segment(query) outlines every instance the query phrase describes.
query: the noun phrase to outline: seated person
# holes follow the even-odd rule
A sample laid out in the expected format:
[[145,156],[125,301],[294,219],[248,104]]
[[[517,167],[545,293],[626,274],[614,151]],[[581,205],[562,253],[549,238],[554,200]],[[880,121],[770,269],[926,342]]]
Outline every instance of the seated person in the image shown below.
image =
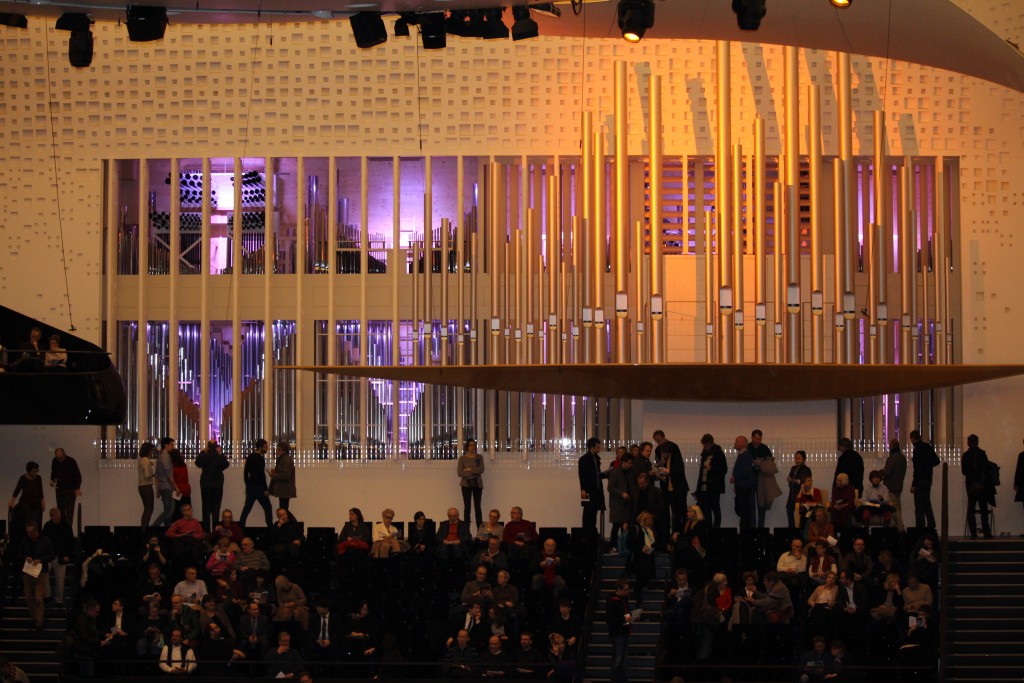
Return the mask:
[[827,574],[836,572],[836,564],[834,559],[827,549],[827,544],[821,542],[813,543],[814,553],[808,561],[807,569],[810,582],[815,585],[824,585]]
[[564,638],[566,652],[572,654],[576,653],[576,647],[582,632],[582,624],[580,618],[572,613],[572,602],[567,598],[561,598],[558,605],[558,614],[554,616],[548,627],[549,634],[558,634]]
[[215,524],[214,528],[210,534],[208,540],[211,546],[216,546],[220,537],[228,537],[230,540],[230,550],[237,553],[240,549],[244,536],[244,532],[240,524],[234,521],[231,509],[224,509],[220,520]]
[[373,655],[381,638],[381,628],[376,619],[370,612],[369,603],[365,600],[361,600],[357,606],[357,610],[349,615],[342,630],[342,642],[343,658],[351,660],[362,660]]
[[204,531],[201,522],[193,517],[193,510],[191,504],[186,502],[181,504],[180,508],[181,518],[171,524],[164,534],[171,544],[172,556],[179,558],[188,558],[191,562],[203,555],[209,550],[206,543]]
[[909,555],[909,561],[908,572],[916,574],[920,581],[935,588],[938,580],[938,552],[936,548],[936,540],[934,536],[926,533],[915,545]]
[[155,601],[158,608],[166,608],[169,604],[169,600],[172,590],[172,586],[166,582],[165,578],[161,572],[161,565],[154,562],[148,565],[146,576],[141,579],[136,590],[137,601],[140,616],[146,614],[150,603]]
[[215,622],[219,625],[222,631],[230,638],[234,640],[236,636],[232,622],[224,610],[222,605],[219,604],[214,596],[209,595],[203,598],[199,615],[199,625],[201,633],[205,633],[209,624]]
[[240,577],[244,583],[252,583],[257,572],[268,572],[270,569],[270,562],[266,555],[263,551],[255,549],[254,543],[251,538],[244,537],[241,542],[241,546],[240,550],[236,555],[236,559],[233,567],[237,569],[240,573]]
[[218,541],[217,545],[207,560],[206,565],[206,570],[210,577],[214,579],[221,578],[227,571],[231,570],[237,559],[236,553],[230,550],[231,541],[229,537],[225,536],[221,536]]
[[505,524],[502,536],[503,543],[510,558],[518,560],[528,560],[535,554],[539,538],[534,522],[523,519],[523,511],[521,507],[517,506],[511,509],[510,516],[510,521]]
[[824,631],[831,630],[839,588],[837,581],[837,573],[829,572],[826,577],[824,583],[814,589],[806,602],[809,608],[807,622],[817,630]]
[[262,658],[267,649],[270,632],[270,619],[261,612],[260,604],[256,602],[249,602],[246,611],[238,620],[238,633],[239,637],[237,645],[250,660]]
[[834,525],[829,521],[827,513],[824,508],[814,508],[812,519],[806,528],[806,543],[822,543],[830,548],[834,548],[838,542]]
[[141,558],[141,563],[147,565],[154,563],[158,564],[161,570],[167,567],[168,561],[166,556],[163,551],[159,538],[154,535],[149,537]]
[[263,659],[267,664],[267,676],[271,678],[297,678],[303,670],[303,661],[299,652],[291,647],[291,634],[285,629],[279,633],[277,639],[277,645],[268,649],[264,655]]
[[832,490],[830,507],[833,523],[836,529],[842,530],[851,526],[856,505],[856,498],[857,492],[850,483],[848,475],[841,473],[837,475],[835,484]]
[[889,574],[880,586],[875,586],[872,604],[869,614],[874,621],[891,623],[895,624],[897,620],[903,613],[903,600],[900,587],[900,577],[896,574]]
[[48,348],[44,355],[46,369],[67,369],[67,353],[65,349],[60,346],[61,339],[59,335],[53,333],[48,340]]
[[890,504],[890,494],[888,489],[882,482],[882,473],[876,470],[869,473],[869,483],[861,497],[857,513],[864,526],[868,526],[873,516],[880,518],[882,525],[887,527],[891,526],[894,509]]
[[[187,646],[192,647],[197,644],[200,633],[199,625],[198,612],[187,606],[180,594],[173,594],[171,598],[171,608],[167,618],[168,629],[180,629],[182,636],[182,643]],[[168,630],[165,640],[169,640],[170,633]]]
[[907,576],[907,585],[902,589],[903,608],[905,612],[910,613],[920,612],[921,608],[926,605],[930,610],[933,603],[933,594],[931,588],[928,584],[922,583],[917,575],[910,572]]
[[488,639],[492,635],[490,624],[485,613],[478,602],[472,602],[465,611],[457,611],[452,620],[451,629],[452,634],[448,639],[446,644],[449,648],[457,638],[458,632],[465,631],[469,634],[470,644],[478,650],[484,647]]
[[246,659],[245,652],[237,647],[233,639],[225,637],[224,628],[218,621],[210,621],[202,631],[203,638],[198,648],[197,657],[201,672],[206,675],[226,676],[233,665]]
[[509,679],[511,672],[511,659],[503,650],[503,642],[500,636],[492,635],[488,641],[488,646],[479,657],[479,669],[482,677],[489,679]]
[[148,604],[144,618],[140,620],[138,627],[139,631],[139,636],[136,641],[135,653],[142,658],[157,658],[165,644],[164,635],[168,630],[168,621],[161,613],[159,605],[156,601]]
[[824,508],[825,503],[824,500],[823,492],[813,486],[813,478],[808,474],[803,480],[794,499],[795,503],[795,518],[799,527],[802,523],[804,526],[813,519],[813,515],[814,511],[820,508]]
[[202,598],[209,594],[205,581],[198,578],[198,572],[195,566],[190,566],[185,569],[185,578],[176,584],[172,592],[172,597],[176,595],[182,597],[187,605],[197,608],[200,606]]
[[458,510],[450,507],[447,512],[447,521],[440,524],[435,535],[436,553],[439,559],[460,560],[468,559],[472,538],[469,531],[468,523],[460,520]]
[[169,642],[162,648],[159,660],[159,667],[162,672],[173,674],[190,674],[196,671],[196,660],[195,655],[191,647],[184,643],[183,633],[180,628],[171,628]]
[[[735,626],[745,626],[754,622],[753,616],[755,611],[753,600],[761,599],[766,595],[757,588],[758,575],[756,571],[745,571],[742,576],[744,586],[733,598],[732,610],[727,627],[731,632]],[[716,573],[715,580],[720,576]]]
[[500,539],[492,536],[487,541],[487,547],[476,554],[471,562],[472,566],[484,566],[487,570],[488,578],[492,583],[496,578],[498,571],[509,568],[509,564],[508,559],[505,553],[501,551],[500,544]]
[[531,581],[531,589],[535,591],[548,590],[553,592],[556,596],[566,588],[566,583],[562,575],[564,563],[561,553],[557,549],[555,539],[548,539],[544,541],[543,548],[534,558],[532,566],[533,574]]
[[526,616],[525,610],[521,604],[518,588],[509,582],[511,577],[508,570],[500,570],[498,573],[497,584],[492,587],[492,603],[491,614],[492,624],[503,629],[506,635],[514,633],[518,630],[518,624],[522,622]]
[[329,602],[322,598],[316,601],[316,615],[312,617],[307,639],[307,659],[321,661],[335,661],[342,625],[342,620],[331,612]]
[[492,509],[488,514],[488,520],[479,526],[475,539],[479,544],[485,544],[492,538],[496,539],[500,542],[503,538],[503,534],[504,524],[500,522],[500,511],[496,509]]
[[843,559],[841,565],[841,569],[853,572],[855,580],[859,583],[866,584],[871,574],[873,567],[873,561],[866,551],[866,541],[862,538],[856,538],[853,543],[853,547],[852,552],[846,555]]
[[774,571],[769,571],[764,578],[764,586],[766,591],[762,597],[743,597],[754,610],[753,619],[761,623],[780,624],[788,624],[794,612],[793,605],[788,587],[783,582],[779,573]]
[[296,622],[303,631],[307,630],[309,626],[309,612],[306,595],[299,585],[290,581],[288,577],[282,574],[275,579],[277,606],[273,614],[272,622]]
[[778,559],[776,570],[791,589],[803,589],[808,582],[807,573],[808,558],[804,552],[804,544],[802,540],[795,537],[791,542],[790,550],[782,554]]
[[125,608],[125,599],[116,596],[111,602],[110,613],[104,621],[104,629],[107,634],[108,642],[103,647],[102,653],[107,659],[116,661],[129,659],[134,655],[136,640],[134,634],[134,620]]
[[535,647],[532,633],[528,631],[520,632],[519,647],[512,656],[514,664],[514,678],[523,679],[536,679],[545,677],[548,670],[546,653]]
[[826,645],[826,639],[820,635],[815,635],[812,640],[813,644],[812,649],[802,654],[797,661],[800,683],[809,683],[815,681],[823,681],[832,667],[832,656]]
[[549,642],[547,679],[570,683],[576,680],[577,666],[576,659],[572,652],[567,649],[565,638],[559,634],[553,632],[549,637]]
[[871,582],[876,585],[882,585],[889,574],[896,574],[903,577],[906,573],[901,563],[897,561],[889,549],[882,549],[879,553],[872,569]]
[[269,617],[275,610],[277,603],[277,597],[274,583],[270,582],[266,573],[259,569],[254,575],[252,581],[247,590],[246,597],[250,602],[255,602],[259,605],[262,612]]
[[835,606],[837,620],[845,625],[847,632],[852,634],[862,632],[868,609],[868,597],[864,586],[855,580],[854,572],[845,569],[839,576],[839,588],[837,594]]
[[388,508],[382,511],[382,521],[375,524],[372,533],[372,555],[379,558],[388,557],[392,554],[402,552],[409,546],[401,538],[401,532],[393,523],[395,513],[392,509]]
[[270,529],[269,538],[272,557],[278,562],[293,561],[299,559],[302,545],[304,538],[301,526],[288,509],[278,508],[276,512],[276,520]]
[[11,365],[10,369],[22,372],[33,372],[42,370],[44,367],[44,351],[42,343],[42,333],[41,329],[37,327],[33,327],[30,331],[29,337],[27,341],[23,343],[21,347],[22,351],[20,357]]
[[371,545],[372,533],[370,527],[365,522],[361,510],[357,508],[350,508],[348,515],[348,521],[344,524],[339,533],[339,540],[337,551],[339,557],[347,557],[356,558],[368,556]]
[[446,678],[462,679],[477,678],[476,666],[479,657],[477,649],[470,643],[469,633],[464,629],[460,629],[454,640],[448,644],[445,656],[445,665],[444,670]]
[[484,565],[480,565],[475,569],[474,578],[466,582],[461,592],[461,603],[467,607],[474,602],[479,603],[482,609],[486,612],[491,606],[492,596],[491,585],[488,579],[488,568]]
[[411,551],[417,555],[429,555],[433,553],[434,546],[436,541],[435,536],[436,530],[431,523],[429,523],[422,511],[417,511],[414,515],[414,519],[413,524],[409,527],[407,535]]

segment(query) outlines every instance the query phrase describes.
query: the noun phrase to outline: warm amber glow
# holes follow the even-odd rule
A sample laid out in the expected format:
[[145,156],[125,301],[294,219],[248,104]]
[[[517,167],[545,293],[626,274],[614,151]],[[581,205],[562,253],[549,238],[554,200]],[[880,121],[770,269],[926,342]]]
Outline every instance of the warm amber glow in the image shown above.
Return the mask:
[[641,41],[641,36],[634,32],[627,31],[623,33],[623,37],[626,41],[634,43]]
[[831,0],[832,4],[836,7],[841,8],[847,8],[851,6],[853,0]]

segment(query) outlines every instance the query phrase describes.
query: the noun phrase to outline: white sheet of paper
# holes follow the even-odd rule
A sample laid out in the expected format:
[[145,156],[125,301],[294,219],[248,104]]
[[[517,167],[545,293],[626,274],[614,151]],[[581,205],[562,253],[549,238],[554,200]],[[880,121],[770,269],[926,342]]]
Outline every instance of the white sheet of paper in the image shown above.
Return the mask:
[[42,563],[31,564],[26,560],[22,570],[24,574],[26,574],[34,578],[38,578],[42,571],[43,566]]

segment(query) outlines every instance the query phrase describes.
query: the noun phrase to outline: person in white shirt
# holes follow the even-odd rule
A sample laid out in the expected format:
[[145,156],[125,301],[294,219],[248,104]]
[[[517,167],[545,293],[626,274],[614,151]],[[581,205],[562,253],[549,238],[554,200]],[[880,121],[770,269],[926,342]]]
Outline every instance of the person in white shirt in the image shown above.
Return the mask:
[[804,551],[804,542],[799,538],[794,538],[791,542],[790,551],[782,554],[777,561],[777,570],[781,579],[794,595],[800,596],[805,592],[809,581],[807,570],[808,558]]
[[181,596],[186,603],[196,608],[201,604],[202,598],[209,594],[205,581],[199,579],[196,567],[188,567],[185,571],[185,579],[176,584],[172,594]]
[[159,661],[159,667],[162,672],[174,674],[192,674],[196,669],[196,660],[192,649],[182,643],[183,634],[181,630],[176,628],[171,631],[171,641],[162,648]]

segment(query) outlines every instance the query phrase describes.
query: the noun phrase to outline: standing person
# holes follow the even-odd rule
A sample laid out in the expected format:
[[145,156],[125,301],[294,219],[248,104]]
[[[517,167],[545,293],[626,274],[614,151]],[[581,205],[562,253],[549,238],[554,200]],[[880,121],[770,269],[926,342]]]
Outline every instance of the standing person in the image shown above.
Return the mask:
[[290,445],[287,441],[280,441],[276,447],[276,459],[274,467],[270,471],[270,478],[269,493],[279,498],[279,507],[288,511],[290,499],[297,497],[295,464]]
[[797,520],[796,504],[796,500],[805,479],[812,476],[812,472],[806,464],[806,453],[802,450],[797,450],[794,454],[794,463],[789,472],[787,479],[789,491],[786,506],[788,528],[792,529],[800,526]]
[[657,443],[656,458],[658,463],[664,462],[667,477],[664,489],[670,509],[672,531],[678,531],[682,527],[685,517],[689,487],[685,472],[685,467],[681,452],[677,444],[668,440],[662,430],[657,430],[652,434],[653,440]]
[[176,447],[169,452],[172,464],[172,473],[174,488],[178,495],[178,499],[176,502],[173,520],[176,521],[182,517],[182,507],[187,504],[191,506],[192,502],[191,497],[191,485],[189,479],[187,462]]
[[903,532],[905,528],[902,516],[901,497],[905,483],[907,468],[907,460],[902,450],[898,439],[893,438],[891,442],[888,456],[882,470],[882,481],[889,491],[890,497],[890,503],[894,509],[893,517],[899,531]]
[[173,495],[175,491],[173,467],[170,451],[174,449],[175,439],[165,436],[161,441],[155,469],[155,476],[156,488],[162,504],[162,510],[156,519],[152,521],[153,526],[165,526],[170,524],[172,520],[174,509]]
[[26,473],[19,478],[8,506],[13,512],[16,508],[21,514],[23,523],[33,522],[39,527],[42,522],[42,513],[46,506],[43,490],[42,480],[39,474],[39,464],[30,460],[26,465]]
[[737,452],[737,460],[733,467],[733,474],[729,481],[734,484],[735,500],[734,510],[739,518],[739,525],[741,530],[753,528],[755,521],[756,494],[758,479],[757,472],[755,468],[753,455],[749,448],[749,444],[745,436],[741,435],[736,437],[734,447]]
[[206,530],[212,532],[221,514],[221,506],[223,497],[224,477],[224,472],[231,465],[223,453],[221,447],[216,441],[210,440],[207,445],[206,449],[199,454],[196,459],[196,466],[201,470],[200,483],[202,506],[202,513],[201,522]]
[[[66,569],[71,563],[75,548],[75,539],[70,525],[63,519],[59,508],[52,508],[49,513],[49,520],[42,528],[41,534],[49,539],[54,551],[54,558],[50,566],[55,578],[53,595],[55,603],[58,607],[63,605],[65,587]],[[50,586],[47,581],[46,588]]]
[[21,544],[18,565],[22,566],[23,588],[28,612],[36,630],[42,630],[44,622],[44,602],[45,590],[48,585],[48,567],[56,556],[51,541],[40,533],[39,527],[32,521],[25,525],[25,535]]
[[628,453],[621,457],[620,467],[612,469],[608,476],[608,498],[609,518],[611,525],[611,541],[613,553],[618,552],[619,532],[628,533],[630,523],[635,516],[636,500],[638,491],[637,480],[633,471],[634,465],[634,457]]
[[1024,503],[1024,450],[1018,454],[1018,455],[1014,478],[1014,483],[1013,485],[1015,493],[1015,502],[1020,502]]
[[913,470],[911,492],[914,497],[915,511],[915,523],[917,527],[935,528],[935,518],[931,501],[931,490],[933,479],[933,470],[941,463],[932,445],[923,440],[919,431],[915,430],[909,435],[913,444],[912,461]]
[[73,528],[76,499],[81,497],[82,476],[78,465],[74,458],[68,456],[63,448],[56,448],[51,465],[50,486],[56,489],[57,506],[61,509],[63,516]]
[[697,488],[695,495],[696,500],[704,516],[708,520],[711,527],[716,529],[721,527],[721,516],[720,497],[725,491],[725,476],[728,471],[728,464],[723,450],[715,441],[711,434],[704,434],[701,440],[702,445],[701,464],[698,475]]
[[[602,477],[600,456],[601,440],[592,436],[586,443],[587,451],[578,461],[578,472],[581,494],[582,516],[582,526],[584,531],[593,534],[598,533],[597,524],[598,511],[605,511],[605,500],[604,491],[601,481]],[[599,537],[603,538],[603,533],[599,533]]]
[[783,494],[778,484],[775,476],[779,471],[772,452],[768,446],[762,443],[762,434],[760,430],[753,430],[751,438],[750,449],[754,458],[754,467],[757,474],[756,496],[757,500],[756,519],[756,526],[764,529],[767,510],[771,508],[773,501]]
[[963,454],[961,460],[961,469],[964,477],[967,494],[967,524],[972,538],[977,538],[977,530],[976,507],[981,517],[983,538],[992,538],[989,521],[988,510],[988,492],[986,488],[986,474],[989,463],[986,452],[979,447],[979,436],[972,434],[967,438],[968,448]]
[[470,512],[470,504],[472,500],[478,528],[483,524],[482,505],[481,501],[483,485],[482,475],[485,469],[485,464],[482,457],[477,453],[477,443],[475,439],[467,439],[464,445],[464,452],[457,460],[457,475],[460,480],[460,487],[464,504],[464,511],[463,516],[468,524],[471,519]]
[[144,534],[149,527],[154,508],[155,461],[151,458],[156,446],[151,442],[146,442],[140,445],[137,468],[139,494],[143,507],[140,526]]
[[611,681],[615,683],[625,683],[628,679],[626,673],[627,652],[630,633],[631,613],[628,601],[630,593],[630,586],[628,580],[624,578],[619,578],[616,583],[615,591],[608,599],[606,605],[606,616],[609,638],[612,642]]
[[864,464],[862,456],[853,448],[852,440],[845,437],[839,440],[838,445],[839,455],[836,466],[833,483],[835,484],[839,474],[847,474],[850,483],[859,494],[864,492]]
[[272,515],[265,469],[266,464],[265,455],[269,448],[266,440],[261,438],[255,442],[253,451],[246,459],[243,471],[243,478],[245,486],[245,501],[239,522],[244,528],[249,513],[255,503],[259,503],[263,509],[267,529],[272,525]]

